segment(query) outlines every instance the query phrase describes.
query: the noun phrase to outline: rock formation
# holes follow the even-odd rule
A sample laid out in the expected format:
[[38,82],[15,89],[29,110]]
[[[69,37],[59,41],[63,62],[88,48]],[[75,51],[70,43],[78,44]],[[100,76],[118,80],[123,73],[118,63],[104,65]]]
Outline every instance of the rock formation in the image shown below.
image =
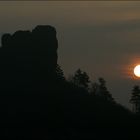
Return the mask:
[[56,31],[54,27],[47,25],[39,25],[31,31],[17,31],[13,34],[4,34],[1,39],[2,45],[0,49],[0,62],[1,68],[0,70],[2,74],[1,78],[1,82],[4,88],[9,87],[13,88],[13,87],[18,85],[19,86],[21,85],[26,87],[27,84],[31,89],[31,85],[37,84],[40,83],[44,83],[48,78],[48,80],[52,79],[57,63],[57,54],[58,42],[56,36]]

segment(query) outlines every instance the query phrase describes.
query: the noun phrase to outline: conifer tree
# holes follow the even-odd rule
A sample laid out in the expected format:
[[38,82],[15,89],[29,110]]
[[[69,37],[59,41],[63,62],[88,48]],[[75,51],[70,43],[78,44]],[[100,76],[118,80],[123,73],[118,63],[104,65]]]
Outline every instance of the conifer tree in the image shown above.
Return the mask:
[[106,85],[106,81],[102,78],[99,78],[99,82],[98,93],[101,97],[109,101],[114,101],[113,97],[112,96],[107,89]]
[[89,84],[90,82],[89,77],[87,73],[82,71],[79,69],[75,72],[75,73],[72,79],[74,84],[80,87],[82,87],[88,90]]
[[60,65],[57,64],[56,69],[56,75],[57,79],[62,81],[63,80],[64,82],[65,78],[64,73],[60,66]]
[[133,106],[133,110],[135,113],[139,113],[140,111],[140,89],[138,85],[134,86],[132,91],[131,96],[130,102]]

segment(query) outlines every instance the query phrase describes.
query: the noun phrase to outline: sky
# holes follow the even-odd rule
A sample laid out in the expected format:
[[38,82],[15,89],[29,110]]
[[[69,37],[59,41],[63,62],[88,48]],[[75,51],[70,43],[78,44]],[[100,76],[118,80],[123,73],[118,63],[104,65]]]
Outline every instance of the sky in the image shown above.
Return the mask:
[[58,57],[58,62],[67,77],[75,72],[79,68],[88,73],[90,77],[92,82],[97,81],[99,77],[103,77],[107,81],[107,85],[108,89],[113,96],[116,100],[118,102],[126,107],[131,108],[129,101],[132,89],[134,85],[140,85],[140,79],[135,77],[133,74],[133,69],[135,65],[140,64],[140,1],[131,2],[133,1],[99,1],[101,2],[93,1],[26,1],[10,1],[0,1],[0,36],[5,33],[13,33],[18,30],[32,30],[37,25],[51,25],[55,27],[57,31],[57,37],[59,42]]

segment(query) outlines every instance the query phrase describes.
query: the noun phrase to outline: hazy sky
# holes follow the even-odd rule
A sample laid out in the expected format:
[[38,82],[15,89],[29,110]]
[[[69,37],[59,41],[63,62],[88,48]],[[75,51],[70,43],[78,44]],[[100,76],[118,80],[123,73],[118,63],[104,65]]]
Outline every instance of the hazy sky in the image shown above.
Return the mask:
[[14,33],[17,30],[32,30],[36,25],[43,24],[43,25],[47,24],[55,26],[57,31],[57,35],[59,42],[59,48],[58,52],[59,58],[59,63],[64,71],[66,75],[72,74],[76,69],[80,68],[86,71],[90,76],[93,81],[97,81],[98,77],[103,77],[107,82],[107,86],[110,91],[115,99],[120,103],[130,108],[129,100],[132,87],[136,84],[140,84],[140,80],[133,77],[133,68],[136,64],[140,64],[140,2],[116,2],[106,1],[102,2],[92,1],[84,2],[86,1],[70,1],[58,1],[60,2],[52,1],[41,1],[43,2],[35,1],[29,1],[22,1],[20,2],[16,1],[8,2],[0,1],[0,35],[6,32]]

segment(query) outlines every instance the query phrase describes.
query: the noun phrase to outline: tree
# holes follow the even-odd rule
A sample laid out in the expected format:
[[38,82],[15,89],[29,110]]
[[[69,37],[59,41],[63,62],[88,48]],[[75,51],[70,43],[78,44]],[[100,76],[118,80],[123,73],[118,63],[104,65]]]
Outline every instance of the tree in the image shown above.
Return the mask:
[[130,102],[133,106],[133,110],[135,113],[139,113],[140,111],[140,89],[138,85],[134,86],[132,91],[131,96]]
[[81,87],[86,88],[84,89],[88,89],[89,85],[90,82],[89,77],[87,73],[82,71],[79,69],[75,72],[75,73],[72,79],[73,83],[78,86]]
[[114,101],[114,100],[112,96],[107,89],[106,85],[106,81],[102,78],[99,78],[99,84],[97,89],[98,89],[96,94],[97,94],[103,98],[109,101]]
[[65,79],[65,77],[63,71],[60,66],[60,65],[57,64],[56,69],[55,73],[56,71],[56,76],[58,80],[64,81]]
[[96,95],[99,85],[99,84],[95,82],[91,82],[90,89],[89,93],[90,91],[90,95]]

